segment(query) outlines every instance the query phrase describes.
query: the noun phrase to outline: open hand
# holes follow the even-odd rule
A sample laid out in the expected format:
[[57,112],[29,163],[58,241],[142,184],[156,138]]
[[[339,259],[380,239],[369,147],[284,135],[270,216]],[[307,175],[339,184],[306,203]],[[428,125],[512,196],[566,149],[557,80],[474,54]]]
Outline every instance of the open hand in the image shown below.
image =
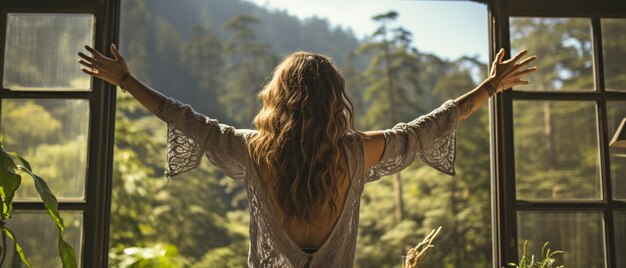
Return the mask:
[[501,92],[511,87],[523,84],[528,84],[529,80],[521,80],[525,76],[537,70],[537,67],[534,67],[525,69],[523,68],[538,57],[534,56],[531,56],[521,61],[519,60],[528,53],[524,49],[512,58],[503,62],[503,58],[505,53],[504,49],[501,49],[496,56],[496,58],[492,64],[489,78],[495,81],[497,92]]
[[124,59],[117,49],[114,44],[111,44],[110,48],[113,58],[106,57],[96,50],[89,46],[85,46],[85,49],[91,53],[91,57],[81,52],[77,53],[82,58],[78,61],[82,66],[80,70],[85,73],[104,80],[116,86],[119,86],[123,77],[129,72],[128,67]]

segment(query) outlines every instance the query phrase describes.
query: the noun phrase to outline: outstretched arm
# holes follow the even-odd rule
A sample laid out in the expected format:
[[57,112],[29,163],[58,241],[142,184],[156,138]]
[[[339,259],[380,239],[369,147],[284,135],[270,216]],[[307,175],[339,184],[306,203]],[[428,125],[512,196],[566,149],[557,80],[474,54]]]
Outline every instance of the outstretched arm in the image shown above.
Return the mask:
[[503,62],[504,53],[504,49],[501,49],[496,56],[490,72],[490,76],[474,89],[467,93],[455,99],[461,110],[460,120],[465,120],[486,102],[491,96],[517,85],[530,83],[526,80],[522,80],[523,77],[537,70],[535,67],[524,69],[525,66],[536,59],[536,56],[532,56],[520,61],[520,59],[528,53],[525,49],[512,58]]
[[[519,53],[514,57],[506,61],[502,61],[505,50],[501,49],[493,62],[489,77],[474,89],[455,99],[459,109],[459,120],[465,120],[486,102],[492,96],[507,89],[520,84],[528,84],[528,81],[522,80],[524,76],[537,70],[536,66],[525,70],[524,67],[537,58],[533,55],[521,61],[519,60],[527,54],[525,50]],[[364,166],[366,173],[370,168],[381,163],[387,142],[385,136],[385,131],[369,131],[364,133],[364,150],[365,160]],[[388,135],[393,132],[386,131]]]
[[131,75],[124,59],[115,46],[111,45],[112,58],[107,57],[89,46],[84,47],[90,52],[91,57],[79,51],[81,70],[87,74],[102,79],[127,91],[144,106],[153,113],[167,123],[167,143],[168,147],[166,175],[172,177],[196,168],[204,155],[230,177],[240,180],[244,180],[247,174],[246,169],[249,161],[248,152],[244,140],[250,135],[251,131],[236,129],[227,125],[219,124],[217,120],[209,118],[196,112],[189,106],[167,97],[142,83]]
[[85,49],[91,53],[91,57],[81,52],[77,54],[82,58],[78,61],[82,66],[81,71],[92,76],[102,79],[113,85],[121,87],[128,92],[145,107],[154,114],[158,113],[159,106],[167,97],[155,90],[144,84],[133,76],[130,72],[124,58],[118,51],[115,45],[111,44],[110,48],[113,58],[106,57],[96,50],[86,45]]

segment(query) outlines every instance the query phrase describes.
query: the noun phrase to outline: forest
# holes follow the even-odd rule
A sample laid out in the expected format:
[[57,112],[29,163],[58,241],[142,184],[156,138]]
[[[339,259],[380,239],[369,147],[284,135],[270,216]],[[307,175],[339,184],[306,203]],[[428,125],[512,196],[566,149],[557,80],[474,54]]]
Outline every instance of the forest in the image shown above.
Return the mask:
[[[261,105],[255,95],[263,86],[279,61],[294,51],[303,50],[321,53],[332,57],[346,80],[346,89],[356,107],[357,129],[363,131],[389,128],[399,122],[409,121],[474,88],[487,74],[487,64],[474,56],[446,60],[412,46],[413,34],[396,22],[402,11],[384,10],[371,18],[377,25],[368,37],[359,40],[349,29],[334,26],[325,18],[315,17],[301,20],[283,11],[269,10],[241,0],[183,1],[151,0],[123,0],[122,4],[120,48],[135,76],[165,94],[189,104],[203,114],[239,128],[252,128],[251,120]],[[131,97],[118,90],[116,118],[109,264],[114,267],[245,267],[248,248],[248,214],[245,188],[204,160],[200,168],[165,181],[166,126]],[[399,267],[402,255],[433,229],[444,226],[424,267],[490,267],[492,260],[489,125],[488,108],[484,107],[457,127],[457,176],[447,176],[418,161],[404,171],[366,186],[363,195],[355,267]],[[595,102],[586,101],[513,101],[517,198],[521,200],[598,200],[602,198],[600,175],[600,145]],[[67,115],[86,113],[87,103],[75,99],[61,103],[42,100],[3,101],[1,122],[32,122],[3,131],[5,148],[17,150],[35,166],[58,196],[77,198],[83,196],[81,183],[86,154],[86,120]],[[542,70],[530,78],[532,84],[519,90],[540,91],[594,91],[593,61],[589,19],[515,18],[510,21],[513,52],[526,48],[540,57],[537,64]],[[568,267],[604,267],[602,216],[598,213],[552,213],[521,211],[518,215],[519,242],[527,240],[532,251],[538,252],[545,241],[566,253],[558,258]],[[603,20],[604,32],[622,33],[621,38],[605,38],[602,48],[615,59],[626,59],[626,24],[623,19]],[[611,170],[616,198],[626,199],[626,159],[612,156],[626,153],[611,149]],[[617,60],[606,59],[606,88],[625,91],[626,67]],[[626,103],[609,102],[608,123],[611,134],[626,114]],[[80,248],[78,213],[71,212],[68,233],[76,248]],[[41,263],[57,254],[52,250],[33,257],[32,264]],[[23,241],[25,251],[36,248],[38,239]],[[67,178],[71,178],[77,186],[67,187]],[[26,199],[35,193],[17,192]],[[33,219],[42,215],[23,215]]]
[[[234,1],[210,1],[203,7],[176,7],[167,7],[167,1],[125,1],[123,6],[121,48],[130,61],[132,70],[156,88],[191,105],[199,111],[230,125],[248,128],[260,104],[254,96],[281,58],[299,49],[327,54],[336,62],[345,78],[347,91],[356,105],[358,130],[390,129],[395,123],[409,120],[474,87],[476,82],[470,73],[476,70],[484,71],[486,66],[471,57],[449,62],[412,47],[411,33],[395,23],[396,13],[383,10],[376,19],[378,27],[369,40],[358,40],[349,30],[333,27],[323,18],[313,18],[301,21],[284,12],[264,10],[246,2]],[[164,144],[164,124],[140,108],[135,101],[121,93],[118,108],[116,157],[126,156],[116,162],[111,237],[112,261],[121,260],[124,248],[132,247],[153,248],[156,243],[175,249],[181,262],[190,267],[244,267],[247,254],[248,211],[244,188],[208,164],[203,164],[200,170],[176,177],[168,184],[163,182]],[[460,267],[465,262],[479,268],[490,262],[489,163],[486,109],[482,111],[459,129],[459,140],[475,140],[459,145],[459,158],[466,152],[481,147],[482,155],[457,166],[459,176],[451,178],[419,163],[402,173],[366,187],[362,202],[356,264],[360,267],[397,267],[402,254],[433,228],[443,225],[445,229],[436,247],[454,250],[434,252],[430,258],[433,266],[443,262]],[[193,8],[202,21],[182,22],[176,14],[169,14],[174,10],[185,14]],[[386,79],[394,80],[394,88],[387,88]],[[468,125],[480,126],[471,130]]]

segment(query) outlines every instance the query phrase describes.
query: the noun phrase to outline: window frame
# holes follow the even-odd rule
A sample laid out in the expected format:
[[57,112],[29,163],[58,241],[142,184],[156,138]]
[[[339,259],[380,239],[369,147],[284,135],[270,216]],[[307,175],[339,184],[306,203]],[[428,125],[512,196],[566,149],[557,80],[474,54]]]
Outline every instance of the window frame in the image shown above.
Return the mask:
[[[626,202],[613,199],[613,194],[608,145],[613,133],[608,133],[607,101],[626,101],[626,92],[606,91],[604,80],[604,64],[603,60],[601,18],[626,18],[626,3],[615,0],[606,0],[599,3],[593,0],[555,0],[547,2],[540,0],[490,0],[488,4],[490,35],[490,59],[493,60],[498,49],[502,47],[507,51],[506,57],[510,57],[510,28],[509,21],[510,17],[577,17],[590,19],[593,56],[594,92],[538,92],[510,90],[498,95],[490,100],[490,124],[492,196],[493,258],[493,267],[504,267],[509,263],[518,261],[517,211],[594,211],[603,213],[606,267],[616,267],[614,212],[626,210]],[[513,109],[513,100],[578,100],[593,101],[596,105],[596,116],[598,127],[599,151],[602,200],[569,202],[557,201],[524,201],[516,199]]]
[[[608,144],[611,135],[608,131],[607,120],[607,101],[626,101],[626,92],[605,91],[601,27],[600,18],[626,18],[626,4],[616,0],[606,0],[599,4],[593,0],[555,0],[547,2],[543,0],[487,0],[490,37],[490,60],[494,58],[498,48],[505,48],[510,57],[509,20],[510,16],[556,17],[591,17],[595,92],[539,92],[509,91],[499,94],[490,100],[491,179],[493,243],[493,267],[502,267],[517,260],[517,232],[516,211],[521,210],[538,210],[602,211],[604,220],[606,255],[606,267],[615,267],[616,258],[613,214],[617,211],[626,211],[626,202],[612,200],[612,190]],[[600,148],[600,164],[603,200],[590,202],[532,202],[516,200],[512,100],[587,100],[596,102]],[[98,79],[92,79],[92,92],[70,91],[58,92],[36,91],[12,91],[0,87],[0,106],[2,99],[20,98],[29,99],[47,98],[58,99],[87,99],[90,104],[90,115],[85,202],[59,202],[59,210],[83,210],[82,267],[108,267],[108,253],[111,183],[113,155],[116,92],[114,87]],[[8,13],[89,13],[95,16],[94,46],[98,50],[107,52],[109,43],[118,43],[119,35],[120,0],[70,0],[58,1],[36,0],[7,0],[0,2],[0,20],[6,22]],[[14,210],[45,210],[42,202],[15,202]],[[4,52],[6,24],[0,28],[0,69],[4,68]]]
[[[2,78],[0,74],[0,109],[3,99],[76,99],[88,100],[90,109],[88,133],[86,174],[85,181],[85,201],[59,201],[59,210],[83,211],[82,256],[77,256],[81,261],[83,267],[108,267],[108,252],[110,209],[111,181],[113,156],[116,90],[114,86],[110,85],[99,79],[92,79],[91,91],[12,91],[2,87]],[[94,47],[100,51],[108,51],[109,44],[118,43],[119,29],[120,0],[91,0],[87,1],[75,0],[54,1],[40,0],[7,0],[0,2],[0,20],[4,22],[4,27],[0,27],[0,69],[4,68],[6,29],[7,13],[72,13],[93,14],[95,19],[94,30]],[[14,210],[39,211],[46,211],[42,202],[26,202],[14,201]]]

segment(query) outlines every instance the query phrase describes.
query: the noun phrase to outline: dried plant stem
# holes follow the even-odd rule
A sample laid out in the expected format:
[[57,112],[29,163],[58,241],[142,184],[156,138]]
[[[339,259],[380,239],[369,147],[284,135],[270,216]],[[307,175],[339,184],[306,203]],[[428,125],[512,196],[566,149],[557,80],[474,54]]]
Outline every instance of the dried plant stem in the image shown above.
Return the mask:
[[432,243],[440,231],[442,227],[441,226],[436,229],[432,230],[424,239],[423,241],[419,243],[416,247],[410,249],[407,253],[406,261],[403,264],[403,268],[417,268],[425,259],[430,248],[434,247]]

